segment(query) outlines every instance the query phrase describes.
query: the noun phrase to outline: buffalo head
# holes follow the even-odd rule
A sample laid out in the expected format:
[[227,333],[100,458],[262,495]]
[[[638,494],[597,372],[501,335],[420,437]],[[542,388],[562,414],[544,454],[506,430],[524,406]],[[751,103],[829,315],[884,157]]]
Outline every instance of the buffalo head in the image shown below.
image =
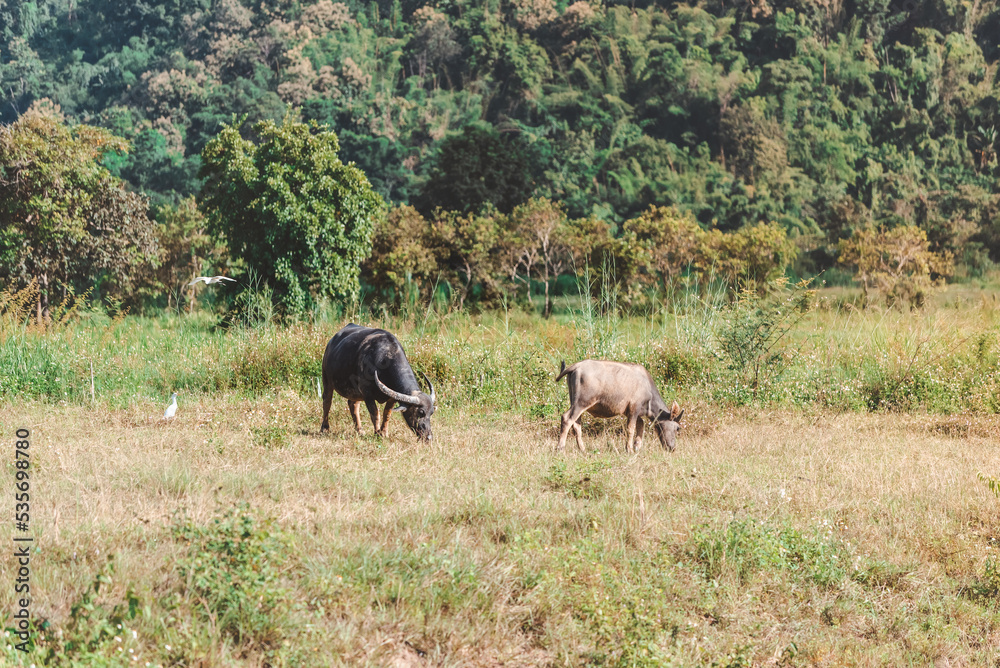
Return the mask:
[[400,404],[392,410],[402,412],[405,421],[410,428],[420,439],[430,441],[432,437],[430,418],[436,409],[435,400],[436,396],[433,385],[427,376],[420,372],[429,387],[430,391],[429,395],[421,391],[411,394],[396,392],[382,383],[375,371],[374,378],[380,391]]
[[676,441],[677,435],[682,428],[680,421],[684,413],[676,401],[674,401],[669,412],[665,410],[661,411],[654,420],[654,426],[663,448],[673,452],[676,446]]

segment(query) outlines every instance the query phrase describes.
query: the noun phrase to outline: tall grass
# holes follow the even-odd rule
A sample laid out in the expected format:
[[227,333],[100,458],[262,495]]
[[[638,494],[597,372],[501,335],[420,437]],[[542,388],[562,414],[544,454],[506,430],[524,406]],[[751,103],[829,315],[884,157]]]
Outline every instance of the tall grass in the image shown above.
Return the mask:
[[[1000,309],[988,294],[956,300],[943,295],[938,304],[916,312],[852,308],[839,291],[820,291],[812,310],[787,320],[792,296],[788,291],[731,303],[716,285],[674,290],[670,300],[641,315],[622,315],[613,286],[605,283],[593,298],[590,289],[563,300],[561,312],[548,321],[516,308],[474,315],[426,306],[411,306],[395,314],[365,310],[358,305],[318,310],[310,322],[282,325],[249,297],[242,321],[223,323],[208,313],[110,317],[99,309],[75,306],[70,315],[44,325],[34,324],[27,291],[3,293],[0,309],[0,396],[5,400],[28,398],[84,403],[91,400],[91,367],[96,399],[116,405],[167,398],[172,391],[219,392],[248,397],[281,391],[314,397],[324,344],[338,328],[350,320],[391,330],[399,336],[414,366],[432,376],[444,407],[472,404],[488,410],[513,410],[541,418],[560,413],[566,391],[552,382],[560,362],[588,357],[638,362],[648,367],[665,396],[724,405],[746,404],[870,411],[888,410],[997,413],[1000,409]],[[746,346],[783,321],[787,327],[779,341],[770,341],[764,369],[767,382],[748,382],[746,363],[733,364],[739,354],[757,355]]]

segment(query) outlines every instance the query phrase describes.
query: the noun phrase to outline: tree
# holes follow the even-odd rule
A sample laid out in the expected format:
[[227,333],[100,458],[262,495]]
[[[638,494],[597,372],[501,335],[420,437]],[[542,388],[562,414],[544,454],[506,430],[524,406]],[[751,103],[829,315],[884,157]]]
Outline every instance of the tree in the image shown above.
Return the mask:
[[[163,205],[157,211],[157,233],[160,250],[160,263],[155,276],[158,289],[167,288],[168,309],[172,306],[175,296],[180,307],[180,295],[187,284],[197,276],[219,272],[221,264],[227,252],[225,243],[207,233],[207,221],[204,214],[197,207],[195,200],[192,196],[176,205]],[[188,287],[188,310],[193,311],[198,284]]]
[[345,165],[338,156],[339,144],[335,133],[313,123],[300,123],[286,117],[280,126],[271,121],[260,121],[251,128],[258,143],[241,138],[240,131],[246,119],[233,120],[203,149],[201,176],[206,179],[199,198],[209,218],[210,229],[226,237],[231,252],[272,283],[272,287],[290,312],[303,312],[320,298],[345,299],[359,289],[359,271],[362,261],[370,255],[374,222],[383,212],[384,204],[363,173],[351,163]]
[[436,277],[436,260],[430,237],[432,232],[430,223],[411,206],[391,208],[386,217],[379,219],[375,227],[372,253],[362,266],[362,277],[385,296],[401,300],[408,282],[414,281],[429,295]]
[[462,309],[475,287],[479,287],[488,297],[495,292],[494,278],[496,267],[494,251],[497,245],[499,231],[496,219],[490,214],[463,214],[438,210],[433,221],[433,246],[438,257],[439,265],[446,269],[446,276],[453,289],[458,288],[458,309]]
[[490,126],[472,125],[466,127],[461,134],[444,140],[429,179],[422,193],[418,207],[426,214],[436,208],[464,213],[478,212],[485,206],[491,206],[502,213],[508,213],[517,205],[528,199],[532,189],[532,160],[529,148],[518,135],[510,133],[502,135]]
[[918,306],[922,305],[930,289],[952,273],[952,258],[950,252],[938,253],[932,252],[925,232],[914,226],[901,226],[891,229],[862,229],[855,232],[853,236],[840,242],[840,263],[857,268],[857,279],[863,286],[868,298],[884,298],[889,305],[907,303]]
[[636,261],[649,279],[662,283],[664,291],[668,290],[673,280],[679,277],[683,271],[697,261],[705,234],[690,214],[682,214],[672,207],[651,207],[645,213],[624,223],[622,237],[639,256]]
[[107,179],[97,191],[85,214],[85,232],[69,260],[69,279],[77,283],[77,290],[92,288],[96,296],[114,297],[125,302],[137,302],[139,283],[145,280],[158,261],[158,242],[154,222],[148,217],[149,199],[143,195],[127,190],[121,181]]
[[704,274],[712,272],[728,281],[731,288],[755,288],[762,291],[767,289],[768,284],[782,276],[786,268],[795,258],[798,251],[783,228],[774,223],[750,225],[728,234],[713,229],[704,235],[698,257],[699,270]]
[[[544,286],[544,296],[543,317],[548,318],[551,314],[550,284],[552,279],[557,278],[572,261],[572,255],[566,237],[567,220],[564,210],[558,205],[548,200],[532,198],[527,202],[515,208],[511,215],[512,227],[527,232],[529,247],[533,247],[533,253],[524,255],[538,261],[532,262]],[[531,264],[527,268],[530,273]]]
[[145,197],[125,190],[123,181],[114,178],[100,162],[107,152],[127,150],[127,142],[102,129],[84,125],[70,127],[63,123],[57,107],[37,103],[15,123],[0,127],[0,218],[6,222],[1,241],[0,257],[5,260],[0,272],[23,285],[35,279],[40,287],[35,311],[40,322],[48,316],[49,304],[56,291],[83,290],[96,287],[107,295],[125,299],[131,296],[140,275],[156,260],[156,246],[153,225],[147,214],[148,203]]
[[528,304],[533,305],[531,282],[535,263],[539,260],[537,242],[531,220],[523,216],[511,215],[500,222],[503,232],[498,241],[498,268],[503,276],[508,279],[516,300],[518,280],[524,283],[525,297]]

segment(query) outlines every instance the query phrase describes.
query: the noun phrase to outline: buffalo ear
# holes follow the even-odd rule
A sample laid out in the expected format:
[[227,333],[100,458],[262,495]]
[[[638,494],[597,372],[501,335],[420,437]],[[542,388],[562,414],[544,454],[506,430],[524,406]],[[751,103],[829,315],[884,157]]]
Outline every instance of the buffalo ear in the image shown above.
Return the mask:
[[678,422],[684,411],[680,408],[678,403],[675,400],[672,404],[670,411],[670,417],[673,421]]
[[391,412],[401,412],[406,410],[409,406],[406,404],[400,404],[391,409]]

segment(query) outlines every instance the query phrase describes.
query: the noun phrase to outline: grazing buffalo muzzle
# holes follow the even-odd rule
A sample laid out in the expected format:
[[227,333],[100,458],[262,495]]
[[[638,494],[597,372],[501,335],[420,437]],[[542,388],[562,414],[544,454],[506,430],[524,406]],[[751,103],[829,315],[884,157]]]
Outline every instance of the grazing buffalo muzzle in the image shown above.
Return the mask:
[[564,450],[569,430],[573,428],[579,450],[585,451],[579,419],[585,411],[603,419],[625,414],[628,421],[626,451],[638,452],[641,448],[644,431],[644,417],[652,423],[663,448],[672,452],[675,448],[677,435],[681,429],[680,421],[684,413],[676,401],[668,408],[658,391],[651,376],[643,365],[605,361],[585,360],[567,367],[562,363],[556,382],[566,376],[571,407],[562,415],[560,436],[557,449]]
[[[334,391],[346,398],[357,431],[361,433],[360,403],[364,403],[368,410],[376,433],[382,436],[387,435],[387,423],[392,411],[401,411],[408,426],[420,439],[430,441],[432,437],[430,418],[435,410],[436,393],[429,377],[421,373],[430,391],[429,395],[423,392],[397,338],[385,330],[362,327],[351,323],[338,332],[328,343],[322,364],[323,412],[322,433],[329,430],[328,418]],[[378,403],[384,404],[380,425]]]

